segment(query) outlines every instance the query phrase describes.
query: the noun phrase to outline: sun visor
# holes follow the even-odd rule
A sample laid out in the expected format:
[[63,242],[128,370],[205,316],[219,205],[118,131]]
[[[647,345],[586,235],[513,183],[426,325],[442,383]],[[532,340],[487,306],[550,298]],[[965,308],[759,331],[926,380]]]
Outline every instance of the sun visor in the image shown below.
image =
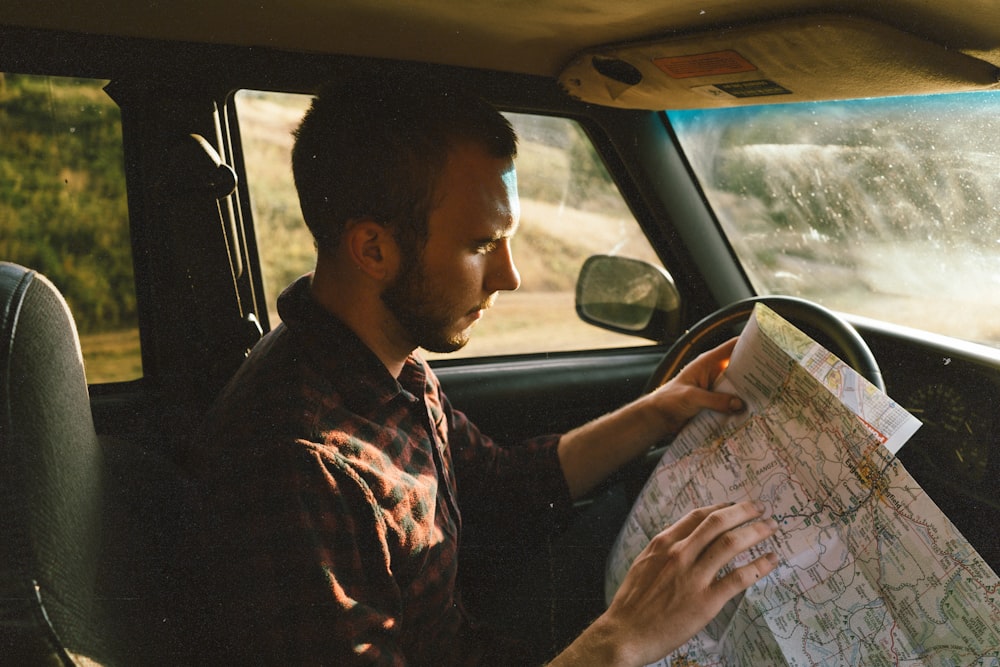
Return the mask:
[[592,104],[637,109],[683,109],[978,90],[997,87],[997,68],[991,64],[871,20],[839,15],[823,15],[787,19],[680,37],[594,48],[580,54],[560,73],[559,82],[573,96]]

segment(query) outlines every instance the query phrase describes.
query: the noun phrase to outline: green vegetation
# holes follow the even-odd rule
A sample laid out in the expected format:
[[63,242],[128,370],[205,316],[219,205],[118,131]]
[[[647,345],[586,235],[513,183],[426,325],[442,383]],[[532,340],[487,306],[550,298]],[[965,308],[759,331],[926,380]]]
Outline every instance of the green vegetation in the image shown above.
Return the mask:
[[88,381],[94,383],[128,380],[142,376],[122,152],[120,113],[115,103],[103,92],[103,82],[84,79],[65,79],[0,73],[0,259],[21,264],[47,275],[65,296],[80,331]]
[[136,307],[122,157],[120,117],[117,107],[105,94],[99,81],[0,74],[0,258],[34,268],[49,277],[65,295],[82,334],[136,328]]
[[[89,382],[110,382],[142,376],[122,152],[120,114],[100,81],[0,74],[0,258],[33,268],[49,277],[66,297],[80,329]],[[608,334],[580,322],[573,314],[573,288],[579,267],[589,254],[614,250],[656,261],[586,136],[578,126],[562,119],[512,114],[521,139],[518,167],[523,210],[522,229],[514,243],[523,280],[523,290],[500,301],[507,314],[484,326],[471,353],[499,353],[525,344],[528,331],[538,331],[535,350],[637,343],[634,339],[607,341]],[[277,293],[297,276],[311,269],[315,253],[301,218],[290,170],[291,131],[305,110],[308,97],[247,92],[238,97],[265,288],[272,306]],[[562,344],[546,333],[569,328]]]

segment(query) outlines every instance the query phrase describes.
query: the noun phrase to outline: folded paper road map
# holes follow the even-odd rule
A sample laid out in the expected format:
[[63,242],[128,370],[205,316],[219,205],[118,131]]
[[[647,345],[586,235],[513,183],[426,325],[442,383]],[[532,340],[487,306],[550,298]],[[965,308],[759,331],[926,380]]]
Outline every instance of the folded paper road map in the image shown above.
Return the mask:
[[634,505],[611,553],[606,574],[606,597],[610,601],[632,563],[653,536],[694,508],[726,501],[760,500],[781,526],[776,536],[733,566],[768,550],[779,554],[780,567],[728,604],[708,627],[655,666],[859,665],[968,665],[1000,667],[1000,579],[905,470],[894,454],[919,427],[919,421],[828,351],[765,306],[758,304],[717,387],[741,396],[749,408],[738,417],[702,412],[672,442]]

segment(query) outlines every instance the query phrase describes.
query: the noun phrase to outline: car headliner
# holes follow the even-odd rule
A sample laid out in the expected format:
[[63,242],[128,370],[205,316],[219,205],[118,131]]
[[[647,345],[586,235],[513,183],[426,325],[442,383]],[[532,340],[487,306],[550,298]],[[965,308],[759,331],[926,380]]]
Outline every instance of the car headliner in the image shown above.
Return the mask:
[[0,3],[0,24],[15,26],[173,40],[181,40],[422,61],[550,76],[555,76],[583,49],[629,41],[725,30],[739,25],[812,14],[848,15],[871,19],[941,46],[1000,66],[1000,4],[993,0],[879,0],[756,0],[465,0],[141,0],[36,0]]

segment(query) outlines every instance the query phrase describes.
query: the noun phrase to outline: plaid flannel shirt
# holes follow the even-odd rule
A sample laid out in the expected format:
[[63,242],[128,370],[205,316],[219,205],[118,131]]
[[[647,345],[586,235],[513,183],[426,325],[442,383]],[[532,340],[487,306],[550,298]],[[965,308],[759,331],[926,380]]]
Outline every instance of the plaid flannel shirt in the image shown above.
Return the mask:
[[499,447],[448,404],[431,369],[417,356],[410,357],[397,381],[349,329],[311,300],[308,275],[293,283],[278,299],[283,323],[260,342],[218,401],[203,432],[200,471],[211,504],[202,544],[216,603],[207,609],[211,625],[227,628],[227,637],[210,639],[223,660],[242,652],[258,663],[347,665],[480,664],[493,649],[463,611],[456,580],[462,520],[460,493],[475,507],[492,506],[511,519],[540,512],[567,512],[572,503],[556,455],[557,436],[546,436],[510,447]]

